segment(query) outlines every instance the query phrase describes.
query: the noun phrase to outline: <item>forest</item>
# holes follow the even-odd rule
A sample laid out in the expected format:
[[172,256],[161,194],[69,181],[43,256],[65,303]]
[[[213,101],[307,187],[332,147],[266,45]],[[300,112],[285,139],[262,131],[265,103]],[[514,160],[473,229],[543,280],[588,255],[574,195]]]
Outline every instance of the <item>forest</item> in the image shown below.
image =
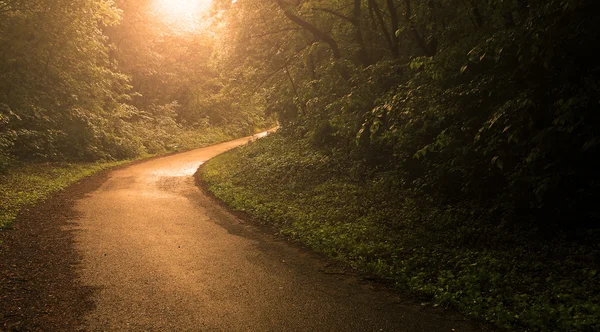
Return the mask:
[[211,161],[198,176],[218,198],[263,223],[272,225],[282,234],[361,271],[389,281],[430,305],[451,307],[503,330],[552,331],[594,331],[600,329],[600,211],[597,206],[599,196],[600,70],[592,47],[599,41],[600,17],[594,0],[215,0],[194,24],[157,17],[151,0],[0,0],[0,172],[8,172],[28,162],[111,161],[199,146],[205,143],[250,134],[278,123],[277,133]]
[[356,163],[358,172],[393,172],[401,185],[424,194],[440,204],[476,202],[498,222],[525,219],[538,222],[538,226],[563,225],[573,228],[594,224],[598,219],[597,212],[588,208],[595,203],[598,180],[596,172],[597,120],[593,110],[598,104],[597,65],[587,48],[596,42],[599,23],[589,1],[408,1],[345,1],[335,2],[301,1],[297,3],[254,1],[236,2],[230,10],[235,19],[222,37],[219,49],[234,93],[254,98],[267,112],[277,112],[285,136],[310,140],[315,148],[324,150],[347,163]]
[[208,31],[186,30],[160,18],[149,1],[121,1],[87,0],[81,1],[9,0],[0,2],[0,172],[16,162],[121,160],[147,153],[157,153],[200,145],[210,131],[214,137],[230,138],[243,135],[264,126],[265,121],[260,110],[236,107],[235,99],[221,92],[220,75],[210,60],[215,47],[214,35]]
[[273,225],[280,233],[359,270],[385,280],[435,306],[453,307],[505,330],[550,331],[594,331],[600,327],[600,313],[598,176],[599,120],[599,68],[589,48],[598,41],[600,18],[593,1],[549,0],[457,0],[427,1],[401,0],[278,1],[240,0],[222,3],[223,32],[217,49],[229,89],[269,113],[275,113],[282,127],[277,134],[211,161],[199,176],[217,197],[265,224]]

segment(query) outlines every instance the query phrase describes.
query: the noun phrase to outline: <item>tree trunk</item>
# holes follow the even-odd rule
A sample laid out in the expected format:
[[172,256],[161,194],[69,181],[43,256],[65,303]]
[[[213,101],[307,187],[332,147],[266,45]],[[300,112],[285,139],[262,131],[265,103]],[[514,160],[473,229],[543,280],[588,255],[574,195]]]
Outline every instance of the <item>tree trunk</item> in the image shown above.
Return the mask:
[[397,12],[396,8],[394,4],[394,0],[386,0],[387,6],[390,13],[391,23],[391,31],[390,35],[392,42],[392,53],[397,57],[399,53],[398,39],[396,33],[399,28],[399,21]]
[[367,66],[371,64],[370,58],[364,40],[363,36],[362,23],[362,0],[354,0],[353,20],[352,20],[355,27],[354,40],[359,45],[359,49],[357,53],[357,57],[362,65]]
[[473,15],[478,28],[479,28],[483,27],[484,21],[483,23],[483,18],[479,9],[476,2],[475,1],[471,1],[471,7],[472,5],[471,11]]
[[421,49],[423,50],[424,54],[428,56],[432,56],[429,48],[425,40],[421,34],[418,31],[413,21],[412,20],[412,9],[410,0],[405,0],[405,4],[406,10],[405,15],[410,25],[410,30],[413,35],[414,38]]
[[387,41],[388,45],[393,57],[396,58],[400,55],[397,47],[394,47],[394,41],[391,36],[387,28],[383,17],[378,5],[375,0],[369,0],[369,4],[380,26],[385,39]]

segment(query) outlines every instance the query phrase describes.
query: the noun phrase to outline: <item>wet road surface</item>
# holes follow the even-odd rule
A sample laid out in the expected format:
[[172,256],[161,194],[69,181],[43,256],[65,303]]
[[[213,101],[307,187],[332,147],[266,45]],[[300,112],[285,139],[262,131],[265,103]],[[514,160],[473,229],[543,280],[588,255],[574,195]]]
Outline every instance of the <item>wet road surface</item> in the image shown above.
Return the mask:
[[[246,138],[205,148],[143,162],[111,172],[100,185],[73,200],[74,217],[67,223],[61,224],[61,231],[72,235],[72,246],[78,261],[70,263],[73,267],[73,283],[78,287],[69,290],[69,299],[74,299],[80,290],[85,290],[86,309],[78,314],[76,329],[91,331],[448,331],[481,331],[479,327],[455,314],[421,306],[394,293],[382,289],[331,266],[320,257],[246,223],[226,211],[196,187],[193,175],[201,164],[218,154],[247,142]],[[37,328],[47,331],[51,315],[64,315],[52,323],[60,328],[61,321],[69,322],[69,310],[55,309],[50,305],[44,314],[49,317],[36,323]],[[60,299],[62,284],[57,284],[47,292]]]

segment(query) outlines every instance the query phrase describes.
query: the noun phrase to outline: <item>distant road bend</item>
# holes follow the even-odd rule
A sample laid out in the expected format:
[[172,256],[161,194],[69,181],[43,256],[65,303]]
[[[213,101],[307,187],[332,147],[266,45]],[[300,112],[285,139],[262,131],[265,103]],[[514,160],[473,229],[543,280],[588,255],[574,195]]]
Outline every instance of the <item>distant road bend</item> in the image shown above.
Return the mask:
[[[9,276],[35,269],[36,275],[18,277],[30,283],[24,297],[33,296],[35,300],[10,299],[20,303],[18,309],[5,305],[3,316],[8,318],[11,310],[27,310],[15,324],[22,329],[108,331],[364,331],[478,331],[482,329],[456,315],[421,306],[331,267],[319,257],[245,223],[223,209],[195,186],[193,175],[199,166],[210,158],[247,142],[251,136],[209,147],[147,161],[110,172],[102,178],[86,180],[28,217],[5,241],[9,263],[17,270],[18,261],[30,262],[27,271],[5,272]],[[26,237],[41,239],[27,244]],[[92,189],[86,182],[98,182]],[[19,284],[10,290],[18,292]],[[71,209],[73,213],[61,212]]]

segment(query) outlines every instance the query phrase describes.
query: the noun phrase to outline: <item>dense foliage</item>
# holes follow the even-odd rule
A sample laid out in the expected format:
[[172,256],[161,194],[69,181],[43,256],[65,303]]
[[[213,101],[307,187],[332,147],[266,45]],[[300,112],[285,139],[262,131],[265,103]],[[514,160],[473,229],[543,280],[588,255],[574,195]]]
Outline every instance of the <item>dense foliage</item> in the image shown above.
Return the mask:
[[[223,198],[247,210],[260,209],[264,221],[281,215],[296,221],[296,236],[318,249],[320,241],[298,233],[298,228],[330,237],[329,252],[337,245],[347,254],[375,242],[384,249],[350,255],[349,260],[389,266],[395,281],[435,297],[441,303],[450,303],[471,314],[491,320],[501,326],[539,330],[590,331],[598,328],[598,282],[598,179],[600,122],[598,117],[599,69],[589,46],[597,44],[600,19],[593,0],[491,0],[481,1],[341,0],[331,1],[309,0],[240,0],[220,3],[220,43],[215,58],[223,73],[225,89],[250,105],[276,113],[282,125],[280,141],[239,154],[239,170],[249,177],[238,181],[214,173],[213,184]],[[326,213],[318,216],[289,202],[286,195],[300,195],[326,197],[325,202],[306,201],[307,206],[327,205]],[[284,203],[267,203],[278,198],[255,187],[261,167],[285,175],[260,172],[270,191],[278,194]],[[339,228],[365,232],[369,234],[356,239]],[[286,149],[294,152],[283,161],[274,160]],[[404,244],[423,237],[423,246]],[[350,199],[339,199],[327,189]],[[229,185],[219,188],[216,178]],[[411,253],[395,254],[410,247]],[[324,179],[336,179],[330,187]]]
[[216,99],[220,92],[219,85],[205,93],[205,81],[219,78],[210,67],[209,60],[214,42],[211,35],[180,31],[160,22],[151,9],[149,0],[121,1],[116,4],[109,0],[58,1],[42,0],[0,0],[0,171],[6,170],[14,161],[111,160],[129,158],[145,153],[155,153],[199,145],[215,138],[220,140],[249,133],[265,125],[260,112],[247,111],[241,112],[227,99],[221,98],[220,109],[209,104],[207,94]]
[[117,148],[110,137],[95,137],[94,128],[103,126],[103,119],[108,117],[119,108],[119,103],[126,88],[126,78],[110,68],[108,61],[106,40],[98,26],[112,24],[118,20],[118,12],[107,4],[97,1],[82,1],[74,4],[70,1],[1,1],[0,6],[0,47],[2,54],[0,65],[0,113],[2,117],[2,143],[0,152],[4,161],[11,156],[26,158],[55,158],[66,153],[82,157],[100,152],[105,145],[106,149]]
[[[283,231],[337,257],[370,269],[405,286],[507,328],[592,331],[598,328],[598,214],[599,121],[598,116],[599,68],[590,49],[598,40],[600,19],[593,0],[329,0],[216,0],[203,31],[184,31],[160,20],[151,9],[151,0],[0,0],[0,173],[23,161],[116,160],[192,146],[252,131],[265,125],[264,114],[275,114],[282,125],[281,136],[251,147],[231,162],[249,176],[230,183],[224,170],[222,197],[232,192],[255,192],[256,196],[228,197],[279,224],[294,223]],[[305,211],[288,202],[287,195],[323,210]],[[270,194],[256,189],[260,180],[269,180]],[[277,174],[257,172],[254,164]],[[283,196],[270,205],[273,193]]]
[[383,169],[396,173],[400,185],[420,193],[441,204],[473,203],[468,209],[476,214],[485,213],[491,223],[530,221],[537,225],[596,226],[599,217],[594,205],[598,188],[598,117],[598,68],[589,47],[597,42],[600,22],[592,1],[577,0],[403,1],[396,0],[274,1],[243,0],[225,6],[219,62],[230,76],[228,88],[238,94],[251,94],[253,103],[278,114],[286,134],[313,141],[315,147],[348,157],[348,161],[361,164],[365,173]]

